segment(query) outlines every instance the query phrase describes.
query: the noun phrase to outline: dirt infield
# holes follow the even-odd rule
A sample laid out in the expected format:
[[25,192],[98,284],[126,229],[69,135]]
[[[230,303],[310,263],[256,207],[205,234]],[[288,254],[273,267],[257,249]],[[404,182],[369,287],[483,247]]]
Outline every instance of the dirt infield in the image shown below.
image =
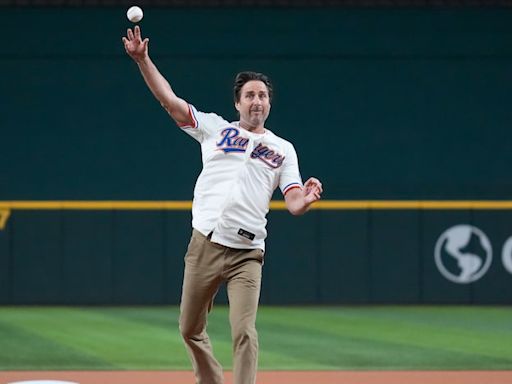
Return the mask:
[[[258,384],[512,384],[512,371],[259,371],[258,376]],[[0,384],[4,384],[17,381],[32,380],[55,380],[72,381],[82,384],[194,384],[194,379],[192,373],[188,371],[0,371]],[[233,384],[231,372],[225,372],[226,384]]]

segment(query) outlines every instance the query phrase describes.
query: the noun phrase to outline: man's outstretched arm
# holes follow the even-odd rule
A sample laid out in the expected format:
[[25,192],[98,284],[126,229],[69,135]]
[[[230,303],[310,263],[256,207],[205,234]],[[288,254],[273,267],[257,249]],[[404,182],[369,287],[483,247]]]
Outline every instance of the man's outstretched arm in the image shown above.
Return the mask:
[[304,185],[304,188],[296,188],[292,189],[286,193],[285,200],[287,208],[291,214],[296,215],[301,215],[305,213],[309,208],[312,203],[320,199],[323,191],[321,182],[315,178],[309,178]]
[[137,64],[144,79],[147,85],[163,107],[176,122],[179,125],[191,125],[193,122],[189,110],[188,103],[184,100],[178,97],[173,91],[169,83],[163,76],[149,57],[148,51],[149,37],[142,40],[140,26],[135,26],[134,30],[128,29],[127,36],[122,38],[126,52]]

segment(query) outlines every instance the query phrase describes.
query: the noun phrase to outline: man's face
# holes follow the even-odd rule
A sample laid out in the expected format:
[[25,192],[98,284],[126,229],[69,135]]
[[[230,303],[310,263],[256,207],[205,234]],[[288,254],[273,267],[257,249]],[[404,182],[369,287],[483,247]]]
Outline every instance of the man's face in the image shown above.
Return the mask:
[[262,127],[269,114],[271,106],[267,86],[262,81],[256,80],[251,80],[244,84],[240,93],[240,100],[234,104],[240,115],[240,121],[250,125],[252,127]]

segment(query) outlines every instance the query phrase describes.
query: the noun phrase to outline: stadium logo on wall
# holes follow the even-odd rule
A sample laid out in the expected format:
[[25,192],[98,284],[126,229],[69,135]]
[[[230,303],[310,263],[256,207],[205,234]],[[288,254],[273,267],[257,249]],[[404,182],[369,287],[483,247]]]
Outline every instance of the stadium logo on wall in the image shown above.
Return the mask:
[[492,261],[492,246],[487,236],[479,228],[468,225],[456,225],[444,231],[438,239],[435,246],[435,260],[437,268],[443,276],[454,283],[465,284],[477,281],[486,273],[490,266]]
[[512,274],[512,237],[510,237],[505,243],[503,247],[502,256],[502,261],[505,268],[508,272]]

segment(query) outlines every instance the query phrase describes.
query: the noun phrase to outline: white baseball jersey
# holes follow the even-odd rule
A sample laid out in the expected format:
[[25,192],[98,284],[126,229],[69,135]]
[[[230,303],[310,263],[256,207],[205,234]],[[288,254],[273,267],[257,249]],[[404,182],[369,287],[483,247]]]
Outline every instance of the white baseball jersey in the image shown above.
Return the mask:
[[195,184],[192,214],[192,226],[206,236],[212,233],[211,241],[229,247],[243,249],[265,248],[267,215],[273,191],[279,186],[284,196],[292,188],[302,188],[302,181],[299,171],[297,156],[292,144],[276,135],[266,128],[263,134],[253,133],[240,127],[238,122],[228,122],[216,114],[199,112],[190,104],[189,109],[193,125],[180,127],[187,133],[198,141],[201,145],[203,169]]

